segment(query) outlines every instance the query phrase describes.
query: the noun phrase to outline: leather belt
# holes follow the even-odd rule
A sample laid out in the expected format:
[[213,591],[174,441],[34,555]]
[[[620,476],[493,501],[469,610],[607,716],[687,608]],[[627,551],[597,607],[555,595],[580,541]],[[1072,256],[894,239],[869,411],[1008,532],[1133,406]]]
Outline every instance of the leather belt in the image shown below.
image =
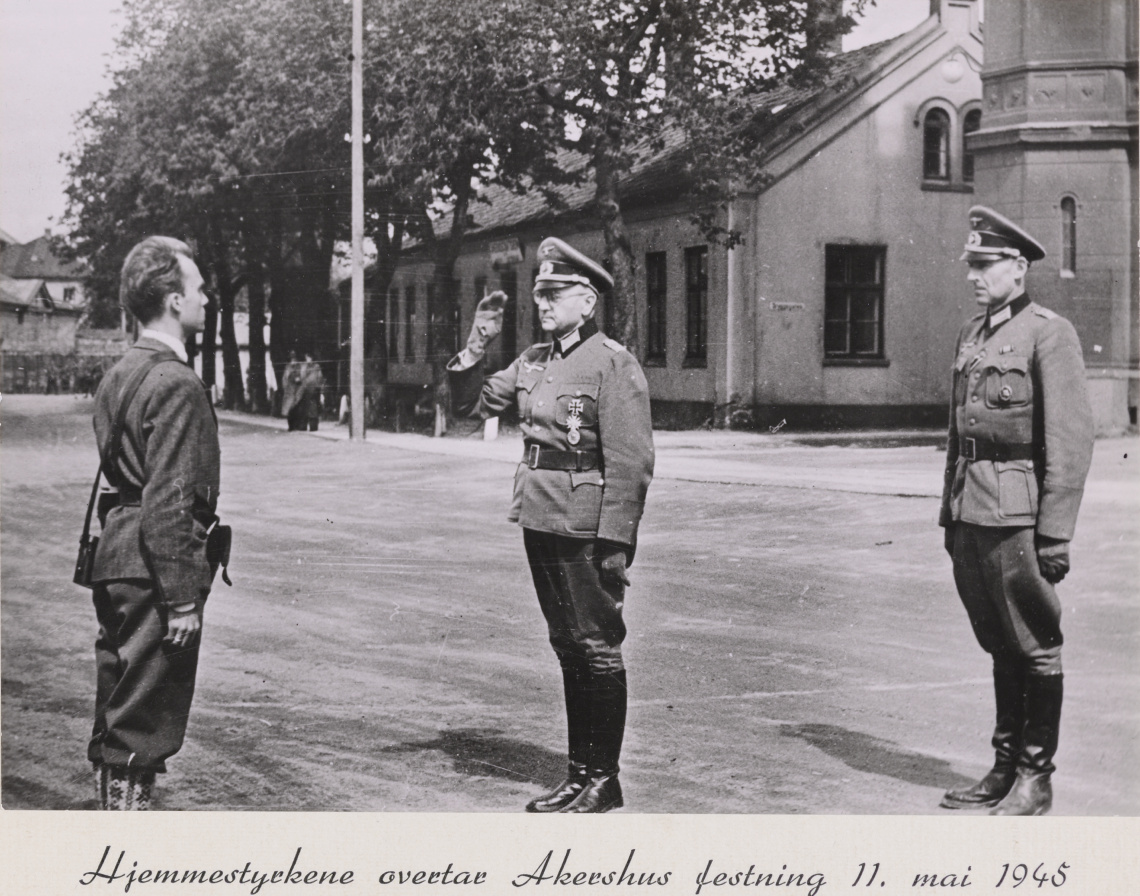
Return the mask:
[[1001,462],[1015,460],[1028,460],[1033,459],[1035,452],[1035,447],[1032,443],[1009,444],[996,443],[988,440],[971,437],[959,437],[959,456],[970,462],[979,461],[994,461]]
[[537,444],[527,444],[525,448],[523,461],[529,468],[535,469],[571,471],[582,471],[598,469],[599,465],[599,453],[595,451],[563,451],[544,447]]

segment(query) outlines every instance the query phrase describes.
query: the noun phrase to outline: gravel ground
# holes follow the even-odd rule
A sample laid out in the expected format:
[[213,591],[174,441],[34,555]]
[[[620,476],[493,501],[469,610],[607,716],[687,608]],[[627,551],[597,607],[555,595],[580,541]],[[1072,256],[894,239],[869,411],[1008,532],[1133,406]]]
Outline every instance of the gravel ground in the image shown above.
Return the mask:
[[[235,528],[231,589],[219,583],[207,607],[198,689],[185,747],[159,785],[157,809],[515,812],[564,768],[561,682],[529,581],[519,530],[505,521],[518,440],[374,433],[361,445],[333,425],[314,435],[284,432],[283,422],[222,414],[222,516]],[[622,776],[628,813],[932,814],[943,789],[969,782],[988,769],[991,704],[987,659],[974,642],[954,589],[936,518],[942,467],[938,433],[870,433],[833,437],[780,433],[658,432],[658,475],[651,489],[627,601],[631,708]],[[84,750],[92,701],[94,620],[88,593],[70,584],[70,569],[96,459],[90,425],[91,401],[68,397],[5,396],[1,410],[2,807],[77,810],[95,806]],[[1140,526],[1140,438],[1099,441],[1073,552],[1074,571],[1059,589],[1065,610],[1067,680],[1054,814],[1140,815],[1140,603],[1136,601]]]

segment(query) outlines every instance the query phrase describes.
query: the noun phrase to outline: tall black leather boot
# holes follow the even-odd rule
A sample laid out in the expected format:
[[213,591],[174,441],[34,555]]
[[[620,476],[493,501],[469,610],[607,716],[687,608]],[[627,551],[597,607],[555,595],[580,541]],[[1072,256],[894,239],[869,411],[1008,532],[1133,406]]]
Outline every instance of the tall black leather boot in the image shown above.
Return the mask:
[[560,811],[580,795],[587,782],[589,731],[590,724],[588,699],[585,692],[589,671],[584,662],[575,658],[561,658],[567,718],[568,740],[568,769],[566,778],[549,792],[529,802],[526,807],[527,812],[547,813]]
[[995,751],[995,765],[981,780],[967,788],[947,791],[939,806],[950,809],[974,809],[996,806],[1010,791],[1016,778],[1017,759],[1021,750],[1025,716],[1025,677],[1023,669],[1018,665],[995,664],[993,672],[996,712],[995,728],[991,743]]
[[1046,814],[1052,806],[1051,774],[1056,770],[1052,761],[1058,745],[1060,716],[1063,697],[1063,674],[1027,676],[1026,721],[1023,746],[1018,758],[1016,779],[1008,795],[991,811],[990,815],[1009,815],[1034,816]]
[[568,813],[601,813],[624,806],[622,790],[618,779],[620,754],[623,741],[627,709],[626,671],[606,673],[592,673],[585,693],[590,705],[590,718],[587,780],[579,796],[561,811]]

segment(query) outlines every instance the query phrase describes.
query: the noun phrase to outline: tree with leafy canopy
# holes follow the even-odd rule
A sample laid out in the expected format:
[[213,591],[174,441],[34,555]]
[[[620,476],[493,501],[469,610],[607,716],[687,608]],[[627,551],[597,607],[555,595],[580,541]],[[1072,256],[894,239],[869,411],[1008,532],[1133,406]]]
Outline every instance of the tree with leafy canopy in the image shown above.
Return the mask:
[[243,276],[231,273],[234,208],[221,185],[236,169],[225,151],[225,138],[233,129],[233,107],[229,99],[243,56],[240,31],[227,27],[224,4],[216,3],[218,16],[197,20],[153,0],[137,0],[123,4],[125,27],[118,41],[119,68],[113,72],[112,88],[80,116],[80,145],[65,157],[70,167],[68,219],[72,252],[87,259],[92,269],[91,284],[102,318],[116,316],[118,269],[129,248],[146,234],[163,233],[185,237],[197,244],[200,262],[221,306],[210,309],[204,341],[203,373],[208,384],[214,380],[213,357],[214,326],[221,325],[225,390],[229,406],[239,402],[244,392],[232,317]]
[[789,79],[808,80],[826,78],[829,44],[849,29],[868,0],[853,0],[845,14],[833,0],[586,0],[573,4],[544,4],[546,37],[556,49],[553,67],[535,90],[568,123],[559,144],[579,155],[594,184],[594,208],[601,224],[613,280],[612,335],[637,352],[639,340],[635,310],[635,263],[623,214],[623,187],[639,160],[662,151],[668,134],[680,132],[678,155],[695,208],[695,219],[709,234],[738,238],[738,234],[725,234],[716,213],[730,200],[734,188],[758,176],[750,160],[751,97]]
[[476,203],[482,201],[480,187],[495,184],[520,193],[532,180],[554,183],[565,179],[553,162],[560,123],[536,99],[532,84],[551,66],[551,49],[543,30],[545,7],[530,0],[391,0],[375,9],[364,52],[374,73],[369,106],[381,153],[391,167],[414,173],[420,205],[407,222],[411,236],[426,248],[434,262],[428,325],[429,354],[440,408],[447,408],[445,363],[457,348],[459,311],[454,272]]

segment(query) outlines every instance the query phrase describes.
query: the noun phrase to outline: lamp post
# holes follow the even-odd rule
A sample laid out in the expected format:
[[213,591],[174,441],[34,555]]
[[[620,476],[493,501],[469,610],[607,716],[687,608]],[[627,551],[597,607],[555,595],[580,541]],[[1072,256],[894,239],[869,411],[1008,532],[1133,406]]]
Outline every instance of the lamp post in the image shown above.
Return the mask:
[[364,217],[363,184],[362,71],[362,0],[352,0],[352,47],[351,92],[352,112],[351,135],[351,262],[350,368],[349,372],[351,412],[350,439],[354,441],[365,439],[364,372],[364,290],[363,245]]

